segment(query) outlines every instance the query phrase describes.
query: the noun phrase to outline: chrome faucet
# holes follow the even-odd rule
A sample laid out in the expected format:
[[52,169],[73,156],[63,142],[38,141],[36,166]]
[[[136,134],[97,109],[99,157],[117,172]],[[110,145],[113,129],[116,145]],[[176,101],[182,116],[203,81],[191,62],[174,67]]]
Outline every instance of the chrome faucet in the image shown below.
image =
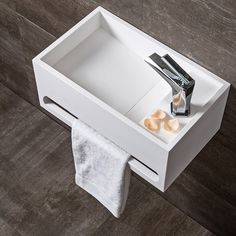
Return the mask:
[[162,57],[155,53],[154,53],[145,60],[154,70],[160,74],[162,78],[168,82],[172,89],[172,101],[170,105],[171,113],[176,116],[188,116],[190,113],[190,108],[191,98],[195,82],[171,57],[167,54]]

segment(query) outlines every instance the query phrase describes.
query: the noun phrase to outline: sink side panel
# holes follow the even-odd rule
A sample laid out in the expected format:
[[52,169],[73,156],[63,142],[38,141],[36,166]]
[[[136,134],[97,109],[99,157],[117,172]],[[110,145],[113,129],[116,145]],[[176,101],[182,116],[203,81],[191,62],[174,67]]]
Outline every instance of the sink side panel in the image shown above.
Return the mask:
[[172,149],[169,154],[167,168],[165,183],[165,191],[188,165],[211,139],[216,133],[220,128],[222,120],[229,91],[229,86],[218,98],[212,105],[198,121],[194,125],[178,143]]

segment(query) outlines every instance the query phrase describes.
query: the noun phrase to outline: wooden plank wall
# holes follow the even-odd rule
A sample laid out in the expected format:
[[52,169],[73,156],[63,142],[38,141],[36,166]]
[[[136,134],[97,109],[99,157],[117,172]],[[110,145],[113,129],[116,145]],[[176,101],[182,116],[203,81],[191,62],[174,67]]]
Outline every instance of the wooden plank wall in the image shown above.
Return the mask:
[[228,102],[221,130],[216,135],[189,166],[178,178],[172,186],[163,194],[156,190],[155,191],[176,207],[208,229],[215,233],[220,234],[230,235],[236,232],[236,154],[236,65],[236,0],[218,0],[214,1],[200,0],[163,1],[159,0],[122,0],[118,1],[112,0],[66,0],[43,0],[39,1],[33,0],[0,0],[0,82],[21,97],[37,107],[39,107],[31,60],[38,53],[95,8],[100,5],[154,37],[215,73],[232,84]]

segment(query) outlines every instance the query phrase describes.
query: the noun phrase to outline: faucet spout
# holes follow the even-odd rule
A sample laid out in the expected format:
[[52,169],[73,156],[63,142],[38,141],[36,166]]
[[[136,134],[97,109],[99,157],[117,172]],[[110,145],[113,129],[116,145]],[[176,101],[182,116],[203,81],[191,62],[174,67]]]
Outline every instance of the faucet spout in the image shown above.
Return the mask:
[[171,87],[172,89],[172,101],[170,105],[171,113],[176,116],[187,116],[190,114],[190,110],[191,98],[195,82],[176,62],[167,54],[162,57],[157,54],[158,53],[154,53],[145,60]]

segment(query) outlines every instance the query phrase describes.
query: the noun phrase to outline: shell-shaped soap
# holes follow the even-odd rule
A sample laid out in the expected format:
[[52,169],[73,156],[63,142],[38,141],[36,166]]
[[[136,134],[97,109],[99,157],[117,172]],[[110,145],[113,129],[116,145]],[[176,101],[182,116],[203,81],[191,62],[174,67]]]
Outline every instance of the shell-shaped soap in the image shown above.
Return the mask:
[[164,129],[169,132],[174,132],[178,130],[180,125],[179,122],[179,120],[175,118],[176,119],[171,119],[164,122]]
[[157,110],[153,113],[152,113],[151,117],[154,119],[162,120],[166,117],[166,113],[162,110],[161,109]]
[[149,129],[147,130],[155,131],[159,131],[161,126],[160,122],[155,120],[155,119],[150,118],[146,118],[144,121],[144,124],[145,128]]

